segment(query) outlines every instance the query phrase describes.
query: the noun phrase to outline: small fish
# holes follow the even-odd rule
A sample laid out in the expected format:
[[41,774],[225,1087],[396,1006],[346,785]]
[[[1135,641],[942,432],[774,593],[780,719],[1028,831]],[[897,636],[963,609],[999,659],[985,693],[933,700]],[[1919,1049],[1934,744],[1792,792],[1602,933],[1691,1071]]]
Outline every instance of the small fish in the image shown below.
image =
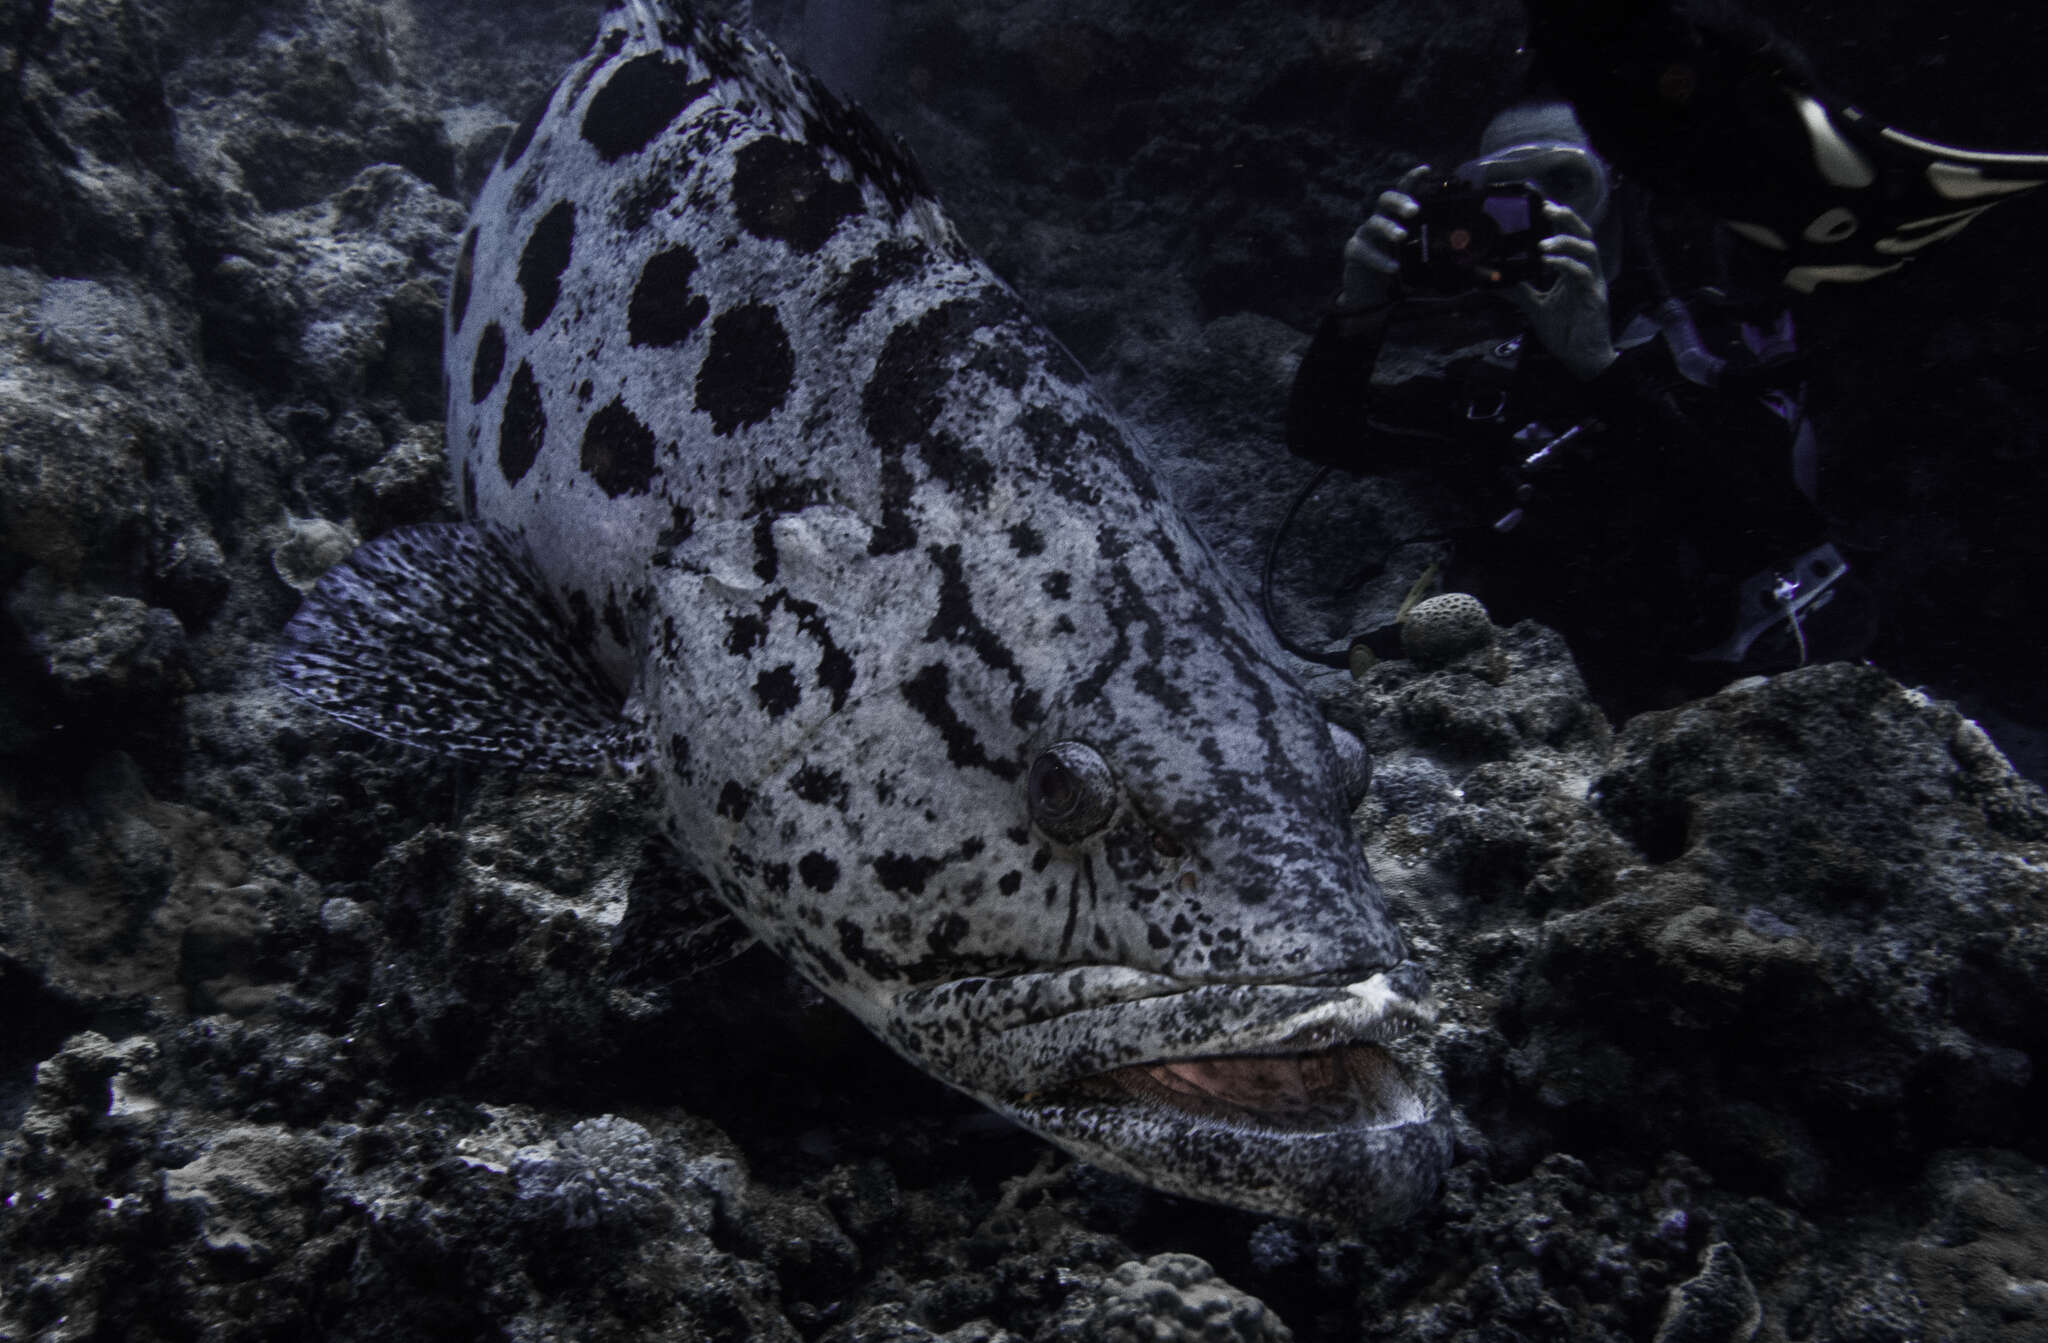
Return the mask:
[[330,713],[387,737],[474,760],[550,770],[641,767],[659,779],[665,832],[737,920],[914,1064],[1085,1159],[1162,1189],[1263,1212],[1393,1222],[1431,1200],[1451,1152],[1443,1095],[1385,1047],[1434,1018],[1426,980],[1385,908],[1349,816],[1366,776],[1362,745],[1323,720],[1274,642],[1071,359],[957,237],[908,154],[758,38],[652,0],[609,10],[593,45],[510,140],[463,237],[447,315],[448,441],[466,521],[389,534],[328,574],[289,627],[276,664],[283,685]]

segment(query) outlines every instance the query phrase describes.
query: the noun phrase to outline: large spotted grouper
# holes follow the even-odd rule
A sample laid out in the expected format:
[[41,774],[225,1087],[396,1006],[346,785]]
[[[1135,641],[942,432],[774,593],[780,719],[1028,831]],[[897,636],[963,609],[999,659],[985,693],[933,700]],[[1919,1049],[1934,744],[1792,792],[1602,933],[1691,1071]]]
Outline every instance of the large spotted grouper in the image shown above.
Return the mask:
[[759,39],[658,0],[609,10],[592,48],[510,140],[464,235],[447,315],[448,447],[467,521],[388,534],[328,574],[288,629],[277,667],[285,686],[332,714],[393,739],[476,760],[552,770],[641,767],[658,777],[667,835],[737,920],[913,1063],[1084,1159],[1168,1191],[1266,1212],[1386,1223],[1430,1200],[1451,1152],[1443,1094],[1386,1046],[1433,1017],[1425,980],[1386,909],[1348,815],[1365,766],[1358,741],[1327,726],[1257,618],[1070,359],[956,236],[908,155]]

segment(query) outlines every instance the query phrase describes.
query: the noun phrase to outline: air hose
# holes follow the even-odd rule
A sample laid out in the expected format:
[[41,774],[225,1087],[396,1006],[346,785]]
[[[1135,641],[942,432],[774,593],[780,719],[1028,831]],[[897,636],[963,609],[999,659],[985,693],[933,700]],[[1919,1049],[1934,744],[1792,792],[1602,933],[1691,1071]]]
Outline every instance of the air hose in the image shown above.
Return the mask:
[[1286,634],[1276,617],[1273,600],[1273,573],[1278,552],[1297,515],[1310,496],[1329,476],[1335,468],[1324,464],[1295,495],[1273,535],[1266,552],[1262,569],[1261,596],[1262,611],[1269,626],[1284,649],[1298,658],[1320,665],[1341,669],[1349,668],[1350,650],[1317,650],[1297,643]]

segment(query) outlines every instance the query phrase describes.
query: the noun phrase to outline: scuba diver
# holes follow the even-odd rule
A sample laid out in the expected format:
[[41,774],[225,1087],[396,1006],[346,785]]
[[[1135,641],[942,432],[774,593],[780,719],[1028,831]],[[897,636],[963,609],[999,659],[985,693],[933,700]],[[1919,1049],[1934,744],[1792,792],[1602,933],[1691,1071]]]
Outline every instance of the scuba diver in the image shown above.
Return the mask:
[[[1446,174],[1420,165],[1387,192],[1344,248],[1343,287],[1299,367],[1287,412],[1289,451],[1324,467],[1295,500],[1281,531],[1331,469],[1373,475],[1416,473],[1448,490],[1465,515],[1430,540],[1448,544],[1445,585],[1474,593],[1503,621],[1533,617],[1565,633],[1596,698],[1621,713],[1677,701],[1742,675],[1861,654],[1876,632],[1876,603],[1832,543],[1818,501],[1819,461],[1788,297],[1889,274],[1999,201],[2048,179],[2048,156],[1965,152],[1903,134],[1825,95],[1798,52],[1719,0],[1531,0],[1532,95],[1489,122],[1474,158]],[[1661,261],[1659,205],[1716,220],[1711,281],[1678,291]],[[1373,374],[1392,345],[1430,372],[1377,386]],[[1399,645],[1397,624],[1354,639],[1385,655]],[[1281,636],[1295,653],[1342,666],[1347,652],[1306,649]]]

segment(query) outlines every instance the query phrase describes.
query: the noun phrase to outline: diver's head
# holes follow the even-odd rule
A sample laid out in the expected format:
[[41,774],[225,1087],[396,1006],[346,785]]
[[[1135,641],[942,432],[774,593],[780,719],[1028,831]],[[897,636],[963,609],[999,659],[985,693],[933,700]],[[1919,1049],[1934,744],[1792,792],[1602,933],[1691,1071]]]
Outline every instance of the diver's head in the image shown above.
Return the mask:
[[1605,216],[1611,192],[1607,166],[1595,153],[1572,108],[1560,100],[1517,103],[1497,113],[1482,134],[1478,155],[1465,170],[1485,185],[1524,181],[1532,183],[1550,199],[1570,208],[1596,228]]

